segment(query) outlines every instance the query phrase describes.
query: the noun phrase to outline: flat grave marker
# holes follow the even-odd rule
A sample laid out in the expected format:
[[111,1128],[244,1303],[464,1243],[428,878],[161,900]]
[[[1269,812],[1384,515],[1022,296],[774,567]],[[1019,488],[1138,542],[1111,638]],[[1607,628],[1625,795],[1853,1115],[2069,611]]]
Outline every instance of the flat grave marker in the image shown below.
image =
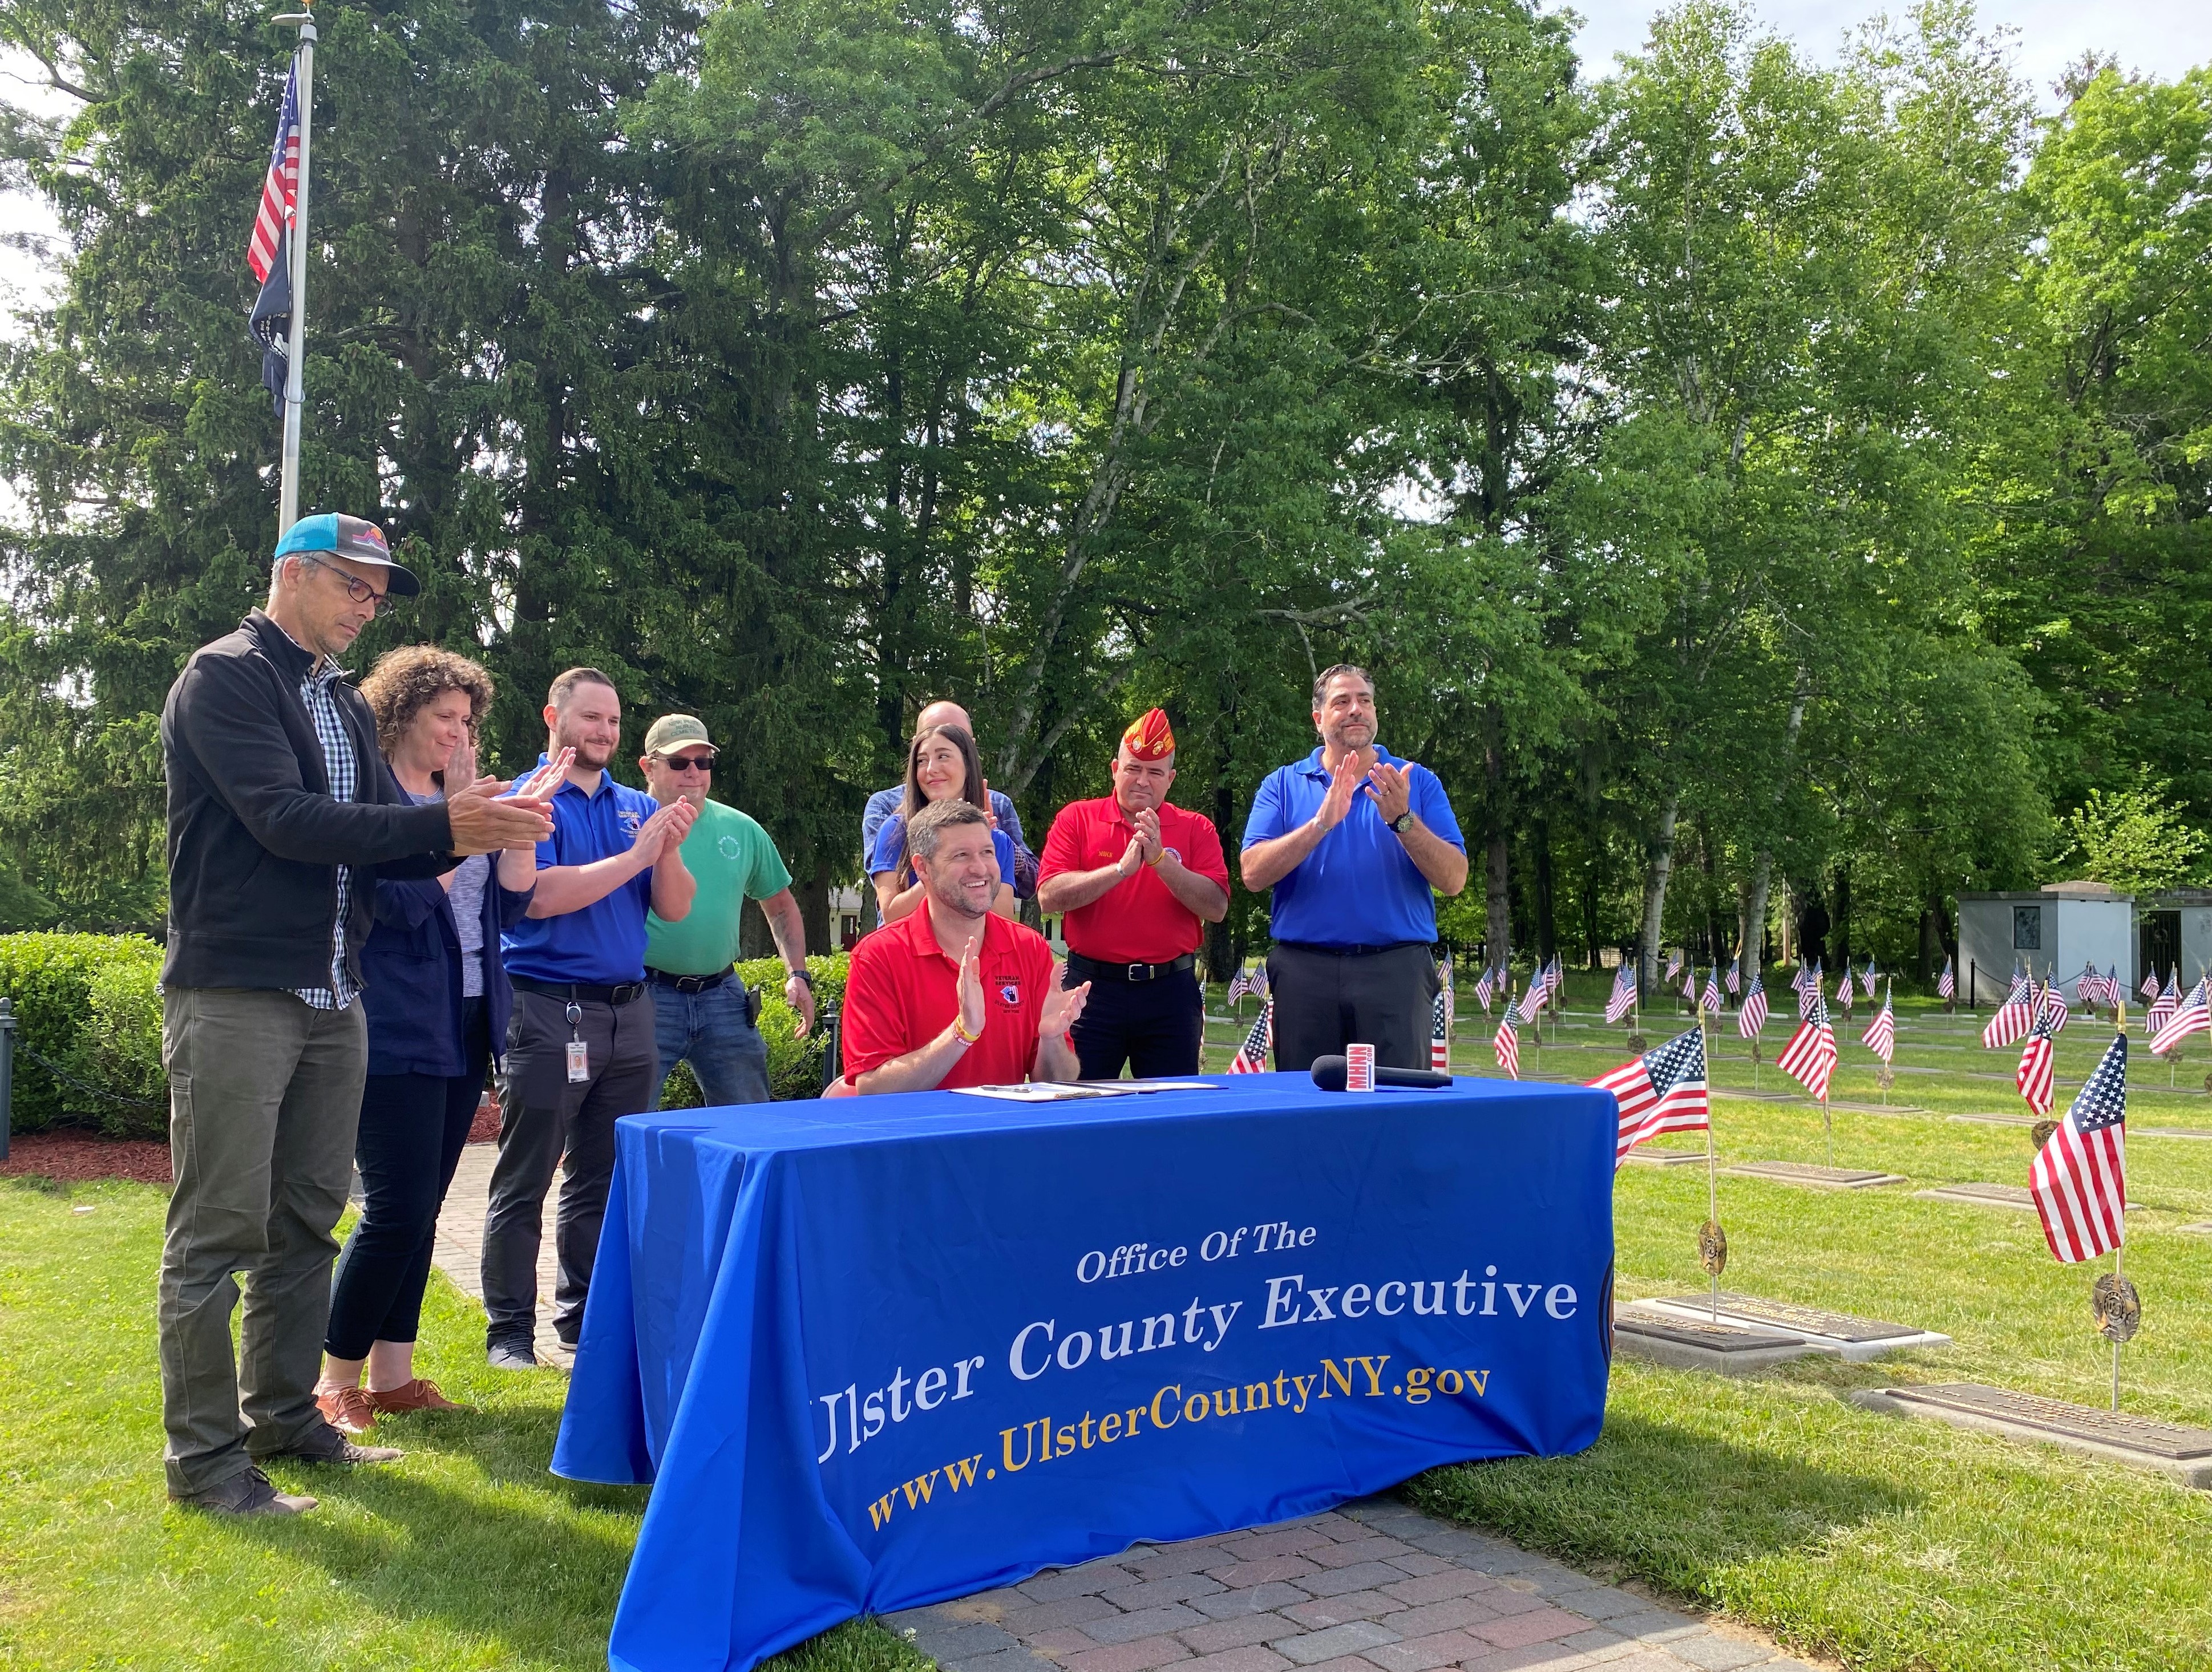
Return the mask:
[[1861,1407],[1900,1415],[1930,1418],[1956,1426],[2022,1440],[2054,1444],[2067,1449],[2157,1470],[2188,1487],[2212,1489],[2212,1430],[2188,1427],[1983,1384],[1960,1383],[1863,1390],[1850,1395]]
[[[1785,1302],[1723,1291],[1717,1300],[1723,1324],[1781,1330],[1795,1334],[1852,1362],[1863,1362],[1907,1348],[1948,1346],[1952,1339],[1944,1334]],[[1687,1295],[1644,1303],[1646,1307],[1675,1316],[1711,1321],[1714,1304],[1711,1296]]]
[[2212,1235],[2212,1221],[2206,1221],[2181,1225],[2179,1229],[2185,1233]]
[[2207,1140],[2212,1140],[2212,1129],[2164,1127],[2136,1127],[2130,1125],[2128,1135]]
[[2030,1115],[2019,1115],[1999,1113],[1951,1114],[1946,1117],[1950,1122],[1964,1123],[2000,1125],[2023,1128],[2033,1128],[2039,1117]]
[[1671,1367],[1701,1370],[1727,1376],[1746,1376],[1799,1358],[1834,1353],[1835,1349],[1792,1332],[1685,1317],[1656,1309],[1650,1303],[1635,1303],[1617,1311],[1614,1320],[1614,1343],[1619,1351]]
[[1865,1189],[1906,1182],[1902,1176],[1884,1172],[1783,1161],[1755,1161],[1733,1164],[1721,1170],[1731,1175],[1756,1177],[1808,1188],[1838,1189]]
[[[1969,1182],[1939,1186],[1913,1193],[1917,1199],[1962,1202],[2033,1212],[2035,1207],[2033,1194],[2026,1186]],[[2127,1212],[2141,1211],[2142,1204],[2132,1201],[2126,1204]]]
[[1639,1145],[1630,1151],[1628,1158],[1632,1163],[1650,1166],[1668,1167],[1692,1164],[1702,1164],[1707,1158],[1704,1152],[1654,1147],[1649,1145]]

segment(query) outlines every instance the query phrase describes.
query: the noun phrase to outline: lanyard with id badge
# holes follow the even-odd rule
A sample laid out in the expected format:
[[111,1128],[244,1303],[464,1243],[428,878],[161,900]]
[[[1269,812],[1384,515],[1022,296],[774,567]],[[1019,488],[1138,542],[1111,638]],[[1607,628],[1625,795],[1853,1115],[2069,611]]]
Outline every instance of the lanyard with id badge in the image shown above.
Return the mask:
[[571,1026],[572,1037],[567,1046],[567,1079],[569,1084],[585,1083],[589,1080],[588,1046],[580,1035],[581,1008],[573,999],[566,1006],[566,1018]]

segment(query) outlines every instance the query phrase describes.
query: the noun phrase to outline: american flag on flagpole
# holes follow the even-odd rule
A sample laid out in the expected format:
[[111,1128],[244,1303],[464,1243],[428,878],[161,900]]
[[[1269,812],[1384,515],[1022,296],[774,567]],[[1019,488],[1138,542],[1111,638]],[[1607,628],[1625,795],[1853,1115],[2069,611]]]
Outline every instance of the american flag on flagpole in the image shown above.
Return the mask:
[[2117,976],[2117,964],[2109,966],[2103,982],[2104,1000],[2109,1006],[2117,1007],[2122,1000],[2123,990]]
[[1436,1071],[1449,1072],[1449,1003],[1446,993],[1440,988],[1434,1000],[1431,1049],[1431,1067]]
[[1895,1024],[1893,987],[1881,1008],[1870,1020],[1862,1037],[1862,1043],[1886,1064],[1893,1062],[1895,1043]]
[[1740,973],[1741,954],[1732,958],[1726,979],[1726,989],[1732,998],[1741,992],[1741,976]]
[[2206,976],[2191,992],[2186,1000],[2175,1009],[2153,1037],[2149,1048],[2154,1055],[2165,1056],[2191,1034],[2212,1031],[2212,976]]
[[1604,1018],[1607,1024],[1617,1023],[1636,1006],[1638,993],[1636,977],[1632,962],[1625,959],[1617,970],[1615,982],[1605,1008]]
[[1509,1078],[1518,1080],[1520,1064],[1517,1035],[1514,1021],[1514,1008],[1510,1003],[1506,1007],[1493,1038],[1493,1049],[1498,1067]]
[[2102,979],[2094,970],[2093,962],[2086,962],[2084,970],[2076,979],[2076,1000],[2091,1009],[2102,1001],[2101,995]]
[[1668,961],[1664,978],[1671,982],[1680,971],[1683,966],[1684,956],[1680,948],[1670,950]]
[[2075,1263],[2119,1248],[2124,1241],[2125,1197],[2124,1165],[2127,1038],[2120,1032],[2086,1082],[2056,1132],[2037,1154],[2031,1166],[2030,1188],[2053,1256],[2061,1263]]
[[1249,990],[1248,976],[1244,969],[1240,967],[1227,984],[1224,995],[1224,1002],[1235,1006]]
[[1755,970],[1739,1011],[1738,1031],[1741,1037],[1751,1039],[1759,1037],[1768,1012],[1768,1003],[1760,974]]
[[1547,1002],[1556,1001],[1563,989],[1564,982],[1563,964],[1556,952],[1543,974]]
[[1700,999],[1700,1006],[1705,1012],[1716,1016],[1721,1014],[1723,1009],[1723,1000],[1721,993],[1719,968],[1716,961],[1711,970]]
[[1945,964],[1936,983],[1936,990],[1939,996],[1948,1000],[1955,995],[1955,981],[1953,958],[1947,954]]
[[1853,973],[1846,961],[1842,972],[1837,994],[1837,1003],[1848,1013],[1852,1007],[1854,1000]]
[[2165,987],[2154,999],[2146,1014],[2144,1024],[2146,1035],[2154,1040],[2160,1031],[2174,1015],[2179,1006],[2179,996],[2177,973],[2170,976]]
[[1809,971],[1804,961],[1801,957],[1798,967],[1791,980],[1790,986],[1793,992],[1802,992],[1810,978]]
[[2020,1042],[2026,1035],[2033,1023],[2031,981],[2024,972],[2016,972],[2009,993],[1983,1031],[1982,1040],[1984,1049],[1996,1049]]
[[2154,1000],[2160,994],[2160,981],[2154,968],[2147,973],[2139,988],[2139,994],[2146,1000]]
[[2039,1116],[2048,1115],[2055,1102],[2055,1044],[2051,1011],[2046,1004],[2039,1007],[2038,1016],[2027,1038],[2015,1072],[2015,1086],[2032,1112]]
[[257,281],[265,282],[276,262],[297,206],[300,140],[300,119],[296,59],[286,82],[274,144],[248,246],[247,262]]
[[1816,990],[1813,996],[1813,1013],[1802,1021],[1778,1058],[1777,1066],[1801,1083],[1813,1097],[1825,1101],[1838,1055],[1836,1041],[1825,1002]]
[[2063,1032],[2070,1018],[2070,1010],[2062,988],[2046,979],[2043,992],[2039,1014],[2049,1018],[2052,1035]]
[[1709,1127],[1709,1097],[1704,1039],[1700,1030],[1691,1030],[1587,1085],[1614,1094],[1619,1110],[1616,1170],[1634,1146],[1662,1133],[1703,1130]]
[[1540,970],[1534,972],[1517,1008],[1521,1021],[1524,1024],[1533,1024],[1544,1008],[1549,995],[1549,987]]
[[1821,970],[1819,960],[1815,959],[1807,975],[1807,978],[1798,988],[1798,1008],[1801,1020],[1810,1016],[1815,1006],[1821,1004]]
[[1492,994],[1493,971],[1486,964],[1480,975],[1473,990],[1474,995],[1479,1001],[1486,1016],[1490,1010]]
[[1863,997],[1870,999],[1875,996],[1878,981],[1878,974],[1875,959],[1870,953],[1867,967],[1859,977]]
[[1272,1047],[1273,1000],[1271,996],[1263,1001],[1261,1012],[1229,1066],[1228,1072],[1231,1073],[1265,1073],[1267,1067],[1267,1055]]

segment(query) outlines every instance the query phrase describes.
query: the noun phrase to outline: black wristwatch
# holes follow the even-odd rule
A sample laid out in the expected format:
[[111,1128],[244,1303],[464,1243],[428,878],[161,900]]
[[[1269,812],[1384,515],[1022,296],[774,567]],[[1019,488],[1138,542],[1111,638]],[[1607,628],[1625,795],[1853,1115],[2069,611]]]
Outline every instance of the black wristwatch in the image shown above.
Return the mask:
[[787,970],[787,979],[797,979],[802,982],[810,991],[814,991],[815,982],[810,972],[802,967],[801,969]]
[[1390,821],[1389,827],[1394,832],[1402,836],[1411,829],[1415,822],[1413,814],[1410,809],[1395,820]]

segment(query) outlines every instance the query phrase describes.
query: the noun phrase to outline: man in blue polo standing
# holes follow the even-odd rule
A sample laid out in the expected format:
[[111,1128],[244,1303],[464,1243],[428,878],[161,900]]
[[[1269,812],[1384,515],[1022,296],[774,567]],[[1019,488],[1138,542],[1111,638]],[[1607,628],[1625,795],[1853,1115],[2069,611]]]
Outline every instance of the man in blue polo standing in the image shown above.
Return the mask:
[[563,1170],[555,1228],[559,1268],[554,1326],[559,1341],[573,1349],[580,1328],[614,1164],[614,1120],[653,1108],[658,1086],[655,1017],[644,970],[648,909],[672,923],[687,915],[696,886],[679,853],[697,809],[682,799],[666,805],[616,782],[605,769],[620,742],[621,703],[610,679],[594,668],[572,668],[553,680],[545,709],[549,760],[568,748],[574,759],[552,800],[553,836],[538,845],[535,892],[525,919],[502,936],[503,961],[516,995],[506,1045],[507,1088],[481,1254],[489,1362],[496,1369],[532,1369],[543,1201],[558,1162]]
[[1273,888],[1268,975],[1274,1000],[1276,1067],[1303,1072],[1320,1055],[1342,1053],[1349,1042],[1372,1043],[1378,1065],[1426,1067],[1437,977],[1430,949],[1436,938],[1435,895],[1455,896],[1465,886],[1468,867],[1463,839],[1443,787],[1432,772],[1379,747],[1375,684],[1364,669],[1340,664],[1322,672],[1314,684],[1312,718],[1322,745],[1303,760],[1278,769],[1261,782],[1245,828],[1241,860],[1243,881],[1254,892]]

